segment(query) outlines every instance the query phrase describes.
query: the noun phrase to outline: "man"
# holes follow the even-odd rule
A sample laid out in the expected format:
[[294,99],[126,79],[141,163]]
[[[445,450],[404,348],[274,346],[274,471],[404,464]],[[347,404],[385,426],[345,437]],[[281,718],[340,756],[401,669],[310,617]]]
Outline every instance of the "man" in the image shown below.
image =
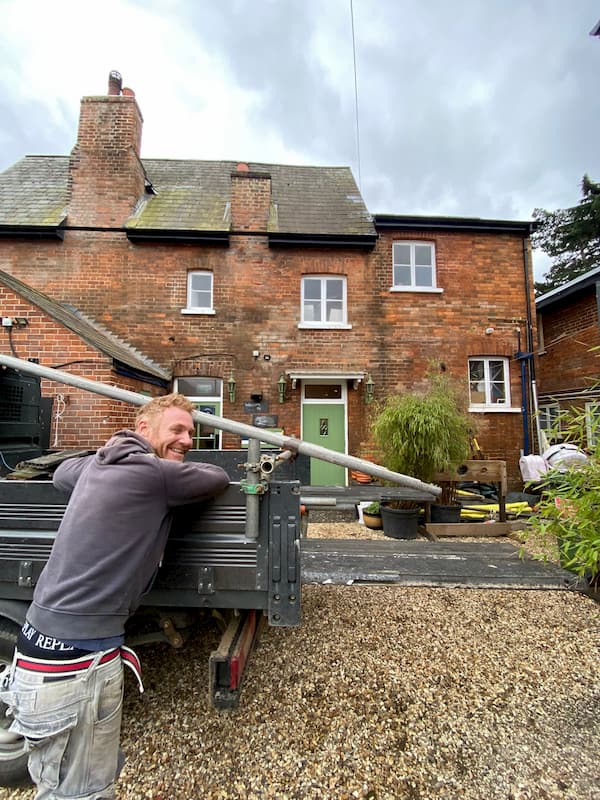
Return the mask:
[[115,797],[114,783],[123,765],[119,747],[123,690],[123,662],[136,666],[135,653],[123,647],[125,622],[139,605],[142,595],[149,589],[162,558],[174,507],[207,499],[223,491],[230,481],[226,472],[218,466],[182,462],[193,441],[192,405],[183,395],[173,394],[152,400],[139,410],[134,431],[119,431],[93,456],[66,460],[55,470],[54,485],[72,493],[49,559],[36,586],[26,622],[18,638],[15,659],[0,694],[14,718],[10,729],[26,738],[29,749],[29,772],[38,789],[35,800],[102,800]]

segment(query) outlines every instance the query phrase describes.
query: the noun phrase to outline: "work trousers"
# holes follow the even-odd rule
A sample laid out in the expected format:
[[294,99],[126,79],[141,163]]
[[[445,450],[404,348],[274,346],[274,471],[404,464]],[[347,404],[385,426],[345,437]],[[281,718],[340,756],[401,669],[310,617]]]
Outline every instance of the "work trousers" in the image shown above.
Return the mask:
[[[123,762],[119,746],[123,697],[123,668],[120,654],[100,664],[106,653],[91,654],[91,665],[77,671],[62,673],[56,671],[56,662],[42,662],[16,653],[12,668],[4,676],[0,698],[8,707],[8,714],[14,718],[9,730],[25,737],[29,753],[28,767],[31,777],[38,789],[35,800],[111,800],[115,797],[114,784]],[[49,671],[37,671],[20,667],[19,662],[33,661]]]

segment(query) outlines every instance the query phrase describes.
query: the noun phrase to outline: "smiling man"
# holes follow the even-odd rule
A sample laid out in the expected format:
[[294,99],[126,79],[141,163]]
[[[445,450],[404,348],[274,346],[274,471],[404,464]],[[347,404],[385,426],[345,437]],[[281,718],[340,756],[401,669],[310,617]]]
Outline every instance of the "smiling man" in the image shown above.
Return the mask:
[[223,491],[230,481],[226,472],[218,466],[183,461],[193,442],[192,404],[182,395],[173,394],[150,401],[137,415],[135,431],[124,430],[117,433],[92,456],[65,460],[55,471],[54,484],[71,495],[49,559],[37,583],[25,624],[19,636],[13,668],[7,672],[0,695],[14,718],[11,730],[25,737],[30,748],[29,771],[38,789],[37,800],[102,800],[115,797],[114,783],[122,765],[119,748],[123,685],[123,664],[140,666],[134,653],[123,646],[125,624],[151,585],[161,561],[175,507],[207,499]]

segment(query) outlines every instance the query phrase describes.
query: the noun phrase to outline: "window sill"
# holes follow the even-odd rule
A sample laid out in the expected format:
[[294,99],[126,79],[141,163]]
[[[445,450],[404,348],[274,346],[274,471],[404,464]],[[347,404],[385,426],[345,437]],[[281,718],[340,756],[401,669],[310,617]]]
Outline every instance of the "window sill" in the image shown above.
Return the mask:
[[495,405],[479,406],[469,406],[468,411],[472,413],[520,413],[522,409],[518,407],[507,406],[502,404],[493,404]]
[[433,287],[428,287],[408,286],[404,287],[396,286],[392,286],[389,290],[390,293],[430,293],[428,294],[436,293],[441,294],[445,291],[441,288]]
[[352,330],[352,324],[346,324],[340,323],[336,324],[324,323],[312,323],[302,322],[297,325],[298,329],[325,330]]
[[181,314],[186,315],[215,315],[216,313],[215,309],[190,308],[181,309]]

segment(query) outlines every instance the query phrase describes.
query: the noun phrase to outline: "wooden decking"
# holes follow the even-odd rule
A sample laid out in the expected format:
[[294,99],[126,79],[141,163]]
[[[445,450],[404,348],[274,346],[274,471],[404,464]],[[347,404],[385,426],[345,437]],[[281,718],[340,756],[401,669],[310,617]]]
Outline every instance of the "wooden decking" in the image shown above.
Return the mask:
[[506,589],[585,590],[586,586],[573,574],[553,565],[519,555],[519,546],[510,543],[493,541],[471,542],[412,540],[374,540],[370,541],[302,538],[302,583],[360,584],[396,584],[404,586]]

